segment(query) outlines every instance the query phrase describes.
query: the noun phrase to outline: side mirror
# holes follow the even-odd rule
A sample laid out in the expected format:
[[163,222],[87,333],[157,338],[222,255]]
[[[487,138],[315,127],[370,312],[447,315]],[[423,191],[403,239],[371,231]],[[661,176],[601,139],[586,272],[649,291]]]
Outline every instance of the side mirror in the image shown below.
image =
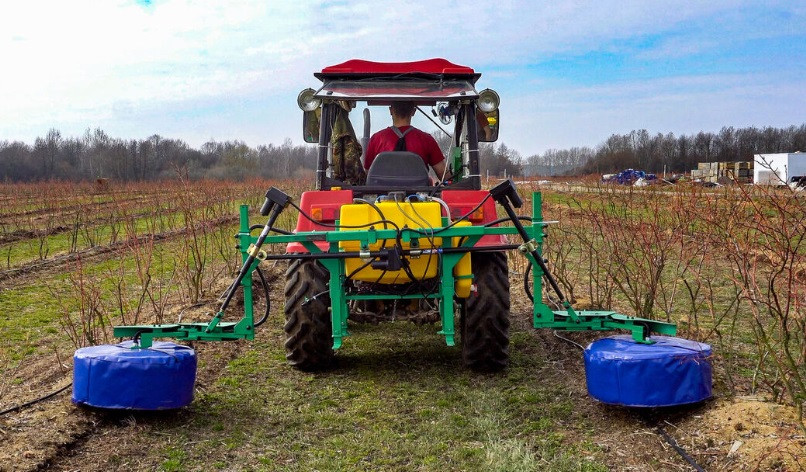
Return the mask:
[[478,133],[478,142],[493,142],[497,141],[499,132],[499,109],[495,109],[494,111],[485,113],[480,110],[477,110],[477,122],[479,126]]
[[321,112],[321,107],[311,111],[303,111],[303,138],[306,143],[319,143],[319,132]]

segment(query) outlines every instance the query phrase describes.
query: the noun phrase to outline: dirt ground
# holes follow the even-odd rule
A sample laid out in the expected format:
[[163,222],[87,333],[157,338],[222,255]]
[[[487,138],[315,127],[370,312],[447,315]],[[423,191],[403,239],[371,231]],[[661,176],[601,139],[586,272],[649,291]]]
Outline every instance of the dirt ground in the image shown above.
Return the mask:
[[[513,332],[525,332],[537,338],[541,347],[534,355],[546,358],[553,374],[539,381],[563,384],[563,391],[576,400],[574,404],[594,427],[589,438],[598,448],[595,459],[607,465],[610,470],[632,471],[655,470],[681,471],[694,469],[657,433],[659,425],[706,471],[755,470],[806,471],[806,439],[798,425],[794,408],[748,397],[729,398],[720,395],[702,404],[680,408],[639,411],[602,405],[587,397],[581,353],[576,347],[546,332],[536,332],[529,327],[529,311],[520,299],[513,307]],[[27,408],[0,416],[0,471],[50,470],[71,471],[100,471],[139,463],[127,459],[146,455],[160,437],[160,425],[168,421],[180,426],[185,419],[183,411],[164,413],[107,413],[76,407],[71,403],[68,391]],[[49,356],[26,360],[22,366],[5,370],[15,381],[0,382],[0,411],[58,389],[71,381],[71,357],[55,353]],[[197,396],[216,388],[216,381],[229,363],[251,349],[249,342],[195,344],[199,359],[204,359],[197,376]],[[567,336],[584,345],[600,336],[590,333],[575,333]],[[110,457],[120,458],[118,465],[110,461]],[[199,314],[210,308],[198,307]]]

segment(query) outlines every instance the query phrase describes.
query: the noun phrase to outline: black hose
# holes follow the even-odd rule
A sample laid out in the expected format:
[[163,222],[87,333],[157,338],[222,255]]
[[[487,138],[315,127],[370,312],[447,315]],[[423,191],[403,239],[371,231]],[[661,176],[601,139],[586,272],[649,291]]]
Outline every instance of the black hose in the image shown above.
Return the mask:
[[[454,221],[447,226],[444,227],[432,232],[426,232],[414,229],[409,230],[420,234],[433,236],[451,228],[460,222],[466,219],[473,213],[479,209],[490,197],[491,199],[491,194],[488,193],[478,204],[464,215]],[[505,219],[509,221],[509,218]]]
[[255,328],[263,324],[267,320],[270,313],[270,288],[267,280],[265,276],[258,266],[257,268],[256,266],[255,271],[257,273],[263,287],[266,304],[265,310],[263,316],[258,320],[253,323],[253,325]]
[[[531,272],[533,265],[530,259],[527,258],[527,265],[524,273],[523,286],[525,292],[529,300],[534,304],[534,298],[531,286],[529,283],[529,276]],[[507,221],[511,221],[511,219],[507,217],[503,218],[500,218],[484,225],[486,227],[492,226]],[[532,222],[532,218],[527,216],[518,216],[519,221],[520,220]]]
[[345,281],[349,281],[352,280],[353,275],[354,276],[359,272],[369,266],[373,262],[379,258],[375,257],[374,257],[369,259],[364,263],[352,271],[345,277]]
[[[505,222],[511,221],[512,220],[508,217],[503,217],[490,222],[484,224],[485,227],[488,227]],[[531,217],[525,216],[518,216],[518,219],[524,221],[532,222],[533,221]]]
[[339,228],[354,229],[358,229],[367,228],[377,224],[387,223],[395,228],[400,233],[400,228],[394,221],[383,219],[359,225],[338,225],[322,222],[324,221],[317,220],[310,215],[292,201],[290,205],[296,209],[301,215],[313,223],[321,226],[339,229]]
[[66,390],[72,386],[72,382],[53,392],[46,395],[30,401],[7,409],[0,412],[0,416],[23,409],[27,407],[48,399],[53,397]]
[[[369,205],[374,209],[381,219],[386,220],[386,217],[377,205],[369,200],[364,199],[360,198],[353,198],[354,203],[363,203]],[[367,267],[369,264],[364,264],[356,270],[354,270],[351,274],[347,276],[347,281],[350,281],[355,274],[359,271]],[[376,284],[383,278],[387,271],[385,268],[381,273],[376,280]],[[384,223],[384,229],[388,229],[387,223]],[[373,258],[368,261],[371,262],[377,260],[377,258]],[[385,247],[385,242],[384,242],[382,247]],[[402,246],[399,248],[402,249]]]
[[[395,196],[394,200],[400,212],[410,220],[416,224],[425,223],[425,225],[430,227],[430,235],[425,234],[432,248],[436,247],[433,236],[434,228],[430,226],[429,222],[419,214],[414,206],[407,200],[415,214],[422,221],[418,222],[405,212]],[[433,293],[433,291],[428,291],[422,283],[422,279],[415,278],[407,262],[403,262],[403,270],[412,281],[416,283],[419,288],[421,293],[428,294]],[[431,256],[429,256],[424,270],[423,271],[423,275],[427,274],[431,263]],[[437,254],[438,263],[441,263],[441,255]]]
[[[267,280],[262,270],[261,271],[258,265],[255,269],[261,282],[266,300],[266,307],[262,318],[253,323],[253,327],[258,327],[266,321],[270,312],[270,288]],[[234,280],[233,283],[219,296],[218,300],[220,300],[226,296],[228,296],[230,291],[238,290]],[[139,331],[135,336],[135,337],[139,336]]]
[[[532,285],[528,282],[530,282],[530,276],[532,271],[533,265],[531,259],[527,259],[527,265],[524,272],[523,287],[526,294],[529,300],[534,304],[534,296],[532,290]],[[558,309],[562,309],[561,305],[557,302],[555,302]]]
[[[382,220],[387,221],[386,217],[385,216],[378,206],[374,203],[368,200],[360,198],[355,198],[353,199],[354,203],[358,202],[366,204],[372,207],[376,212]],[[388,224],[384,222],[384,229],[388,229],[387,225]]]
[[[293,233],[288,231],[272,227],[271,230],[273,232],[284,235],[292,235]],[[261,229],[265,226],[260,224],[255,224],[249,227],[250,232],[255,230],[257,229]]]

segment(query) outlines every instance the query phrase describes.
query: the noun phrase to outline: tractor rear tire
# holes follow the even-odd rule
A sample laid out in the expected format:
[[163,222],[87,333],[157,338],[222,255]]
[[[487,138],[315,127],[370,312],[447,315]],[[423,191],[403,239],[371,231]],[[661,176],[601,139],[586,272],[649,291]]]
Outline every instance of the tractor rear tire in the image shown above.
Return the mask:
[[498,372],[507,366],[509,355],[510,298],[507,256],[502,252],[490,252],[488,253],[474,253],[471,259],[476,289],[465,302],[460,325],[462,341],[462,355],[464,365],[474,371],[487,372]]
[[329,273],[318,261],[297,259],[290,262],[286,274],[285,297],[285,311],[286,321],[284,328],[286,335],[285,347],[288,363],[299,370],[314,371],[328,368],[333,362],[331,319],[329,311],[330,299],[328,289]]

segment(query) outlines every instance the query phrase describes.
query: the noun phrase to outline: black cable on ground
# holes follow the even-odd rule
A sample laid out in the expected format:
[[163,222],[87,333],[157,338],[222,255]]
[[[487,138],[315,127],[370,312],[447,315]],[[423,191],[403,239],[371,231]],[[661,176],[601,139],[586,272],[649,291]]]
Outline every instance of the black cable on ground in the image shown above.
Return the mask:
[[706,472],[703,468],[697,464],[695,460],[681,447],[678,444],[659,424],[655,429],[656,434],[660,435],[682,458],[698,472]]
[[72,386],[72,382],[65,386],[51,393],[36,399],[30,401],[7,409],[0,412],[0,416],[20,410],[35,404],[53,397],[66,390]]

